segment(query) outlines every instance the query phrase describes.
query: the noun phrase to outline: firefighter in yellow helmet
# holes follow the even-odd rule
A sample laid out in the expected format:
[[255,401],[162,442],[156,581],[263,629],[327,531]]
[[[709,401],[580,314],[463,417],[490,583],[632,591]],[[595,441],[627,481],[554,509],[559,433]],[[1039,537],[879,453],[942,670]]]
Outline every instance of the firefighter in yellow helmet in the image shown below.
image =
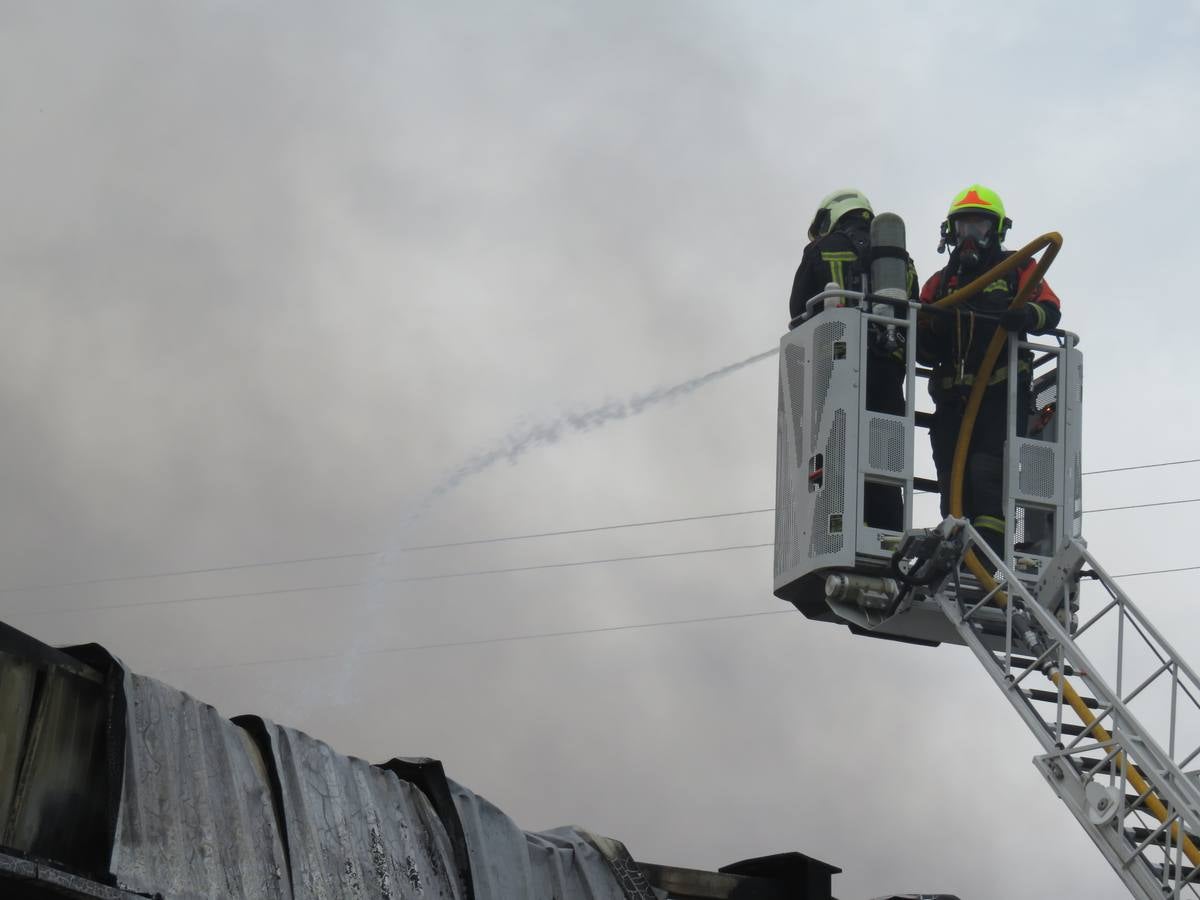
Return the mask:
[[[831,192],[821,201],[808,230],[809,243],[805,248],[794,279],[789,305],[793,326],[804,312],[807,301],[824,291],[830,282],[848,290],[861,291],[872,262],[870,228],[874,215],[870,202],[862,192],[850,187]],[[871,355],[866,368],[868,406],[873,410],[896,415],[904,415],[905,350],[902,344],[887,346],[888,331],[872,323]],[[864,496],[864,521],[872,526],[898,531],[903,529],[903,502],[900,488],[868,482]],[[912,301],[917,299],[917,275],[912,260],[907,259],[907,287]]]
[[[1056,328],[1061,316],[1059,299],[1044,281],[1038,284],[1022,309],[1007,309],[1015,296],[1033,275],[1036,263],[1031,259],[1007,277],[998,279],[958,306],[954,315],[931,316],[929,328],[920,330],[918,359],[934,368],[928,386],[936,407],[930,437],[941,494],[941,515],[948,515],[950,480],[954,451],[973,380],[997,326],[1020,336],[1046,333]],[[979,276],[1011,254],[1001,246],[1012,223],[997,192],[976,183],[959,192],[951,202],[946,219],[942,224],[939,252],[952,248],[947,266],[927,280],[921,292],[921,302],[933,303]],[[984,393],[971,440],[964,479],[963,512],[998,555],[1004,558],[1003,453],[1007,422],[1008,351],[1006,346]],[[1030,401],[1031,361],[1022,357],[1018,366],[1018,428],[1023,430]]]

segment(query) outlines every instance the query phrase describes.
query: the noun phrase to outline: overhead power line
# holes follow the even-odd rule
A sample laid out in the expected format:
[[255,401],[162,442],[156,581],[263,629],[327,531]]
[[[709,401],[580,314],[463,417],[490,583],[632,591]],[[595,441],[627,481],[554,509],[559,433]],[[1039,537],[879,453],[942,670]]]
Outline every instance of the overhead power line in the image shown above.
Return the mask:
[[[228,572],[248,569],[376,557],[390,553],[398,554],[564,536],[735,517],[775,512],[774,506],[743,510],[648,520],[538,532],[523,533],[395,548],[389,551],[365,551],[304,557],[132,575],[92,578],[69,581],[18,586],[0,587],[0,594],[42,591],[94,585]],[[1199,497],[1084,510],[1083,514],[1090,514],[1193,503],[1200,502]],[[1183,460],[1081,473],[1091,475],[1200,462],[1198,458]]]
[[160,671],[178,672],[201,671],[341,659],[352,656],[369,656],[444,649],[612,632],[625,631],[743,619],[794,613],[795,609],[790,608],[756,611],[743,613],[592,627],[548,632],[526,633],[514,635],[373,649],[349,653],[318,654],[303,656],[286,657],[192,667],[171,667]]
[[153,606],[161,606],[315,591],[346,589],[379,585],[443,580],[592,565],[696,555],[746,549],[760,549],[773,546],[772,542],[756,544],[736,545],[647,554],[476,570],[408,576],[396,578],[357,581],[221,594],[57,608],[52,610],[34,610],[17,612],[12,615],[38,616]]
[[1200,565],[1189,566],[1174,568],[1169,568],[1120,574],[1109,576],[1115,579],[1118,578],[1130,578],[1151,575],[1175,573],[1200,570]]
[[596,526],[459,541],[435,544],[411,546],[400,548],[397,552],[412,552],[533,539],[598,532],[613,530],[722,518],[743,516],[775,511],[774,506],[754,509],[712,514],[706,514]]
[[1191,499],[1168,500],[1126,505],[1084,510],[1082,514],[1089,514],[1156,507],[1186,504],[1200,502],[1200,498],[1189,498]]
[[[331,590],[349,589],[382,585],[434,581],[586,566],[700,555],[739,550],[762,549],[775,546],[773,542],[755,543],[647,554],[579,560],[511,567],[472,570],[328,584],[304,585],[274,589],[174,598],[59,608],[50,610],[16,611],[10,615],[37,617],[71,613],[96,612],[118,609],[152,607]],[[1119,574],[1112,578],[1127,578],[1199,570],[1199,565]]]
[[[335,653],[285,657],[181,668],[174,667],[162,670],[172,672],[206,671],[331,660],[360,656],[384,655],[546,639],[593,634],[745,619],[794,613],[795,609],[785,608],[722,615],[658,621],[646,623],[633,623],[545,632],[535,632],[475,639],[409,645],[376,649],[347,653]],[[1110,577],[1125,578],[1200,570],[1200,565],[1119,574]]]
[[550,531],[510,535],[395,548],[389,551],[358,552],[287,559],[134,575],[83,579],[71,581],[20,586],[0,587],[0,593],[18,593],[160,578],[217,573],[246,569],[373,557],[391,553],[395,554],[563,536],[713,519],[736,517],[774,511],[774,506],[740,511],[706,514]]
[[306,563],[366,558],[379,555],[378,551],[302,557],[290,559],[265,561],[180,570],[120,576],[99,577],[60,582],[0,587],[0,593],[12,593],[42,591],[65,588],[183,576],[226,572],[231,571]]
[[1187,459],[1148,464],[1141,464],[1137,465],[1094,470],[1082,473],[1082,475],[1086,476],[1155,468],[1180,465],[1200,462],[1200,458]]
[[[369,558],[389,553],[406,553],[600,532],[614,530],[734,517],[773,512],[774,506],[753,509],[546,531],[400,547],[385,551],[364,551],[310,556],[118,576],[93,577],[75,580],[0,587],[0,594],[53,590],[94,585],[197,575],[310,563]],[[1095,470],[1081,473],[1086,476],[1199,463],[1200,458],[1186,459]],[[1198,502],[1200,498],[1156,502],[1083,511],[1094,513]]]

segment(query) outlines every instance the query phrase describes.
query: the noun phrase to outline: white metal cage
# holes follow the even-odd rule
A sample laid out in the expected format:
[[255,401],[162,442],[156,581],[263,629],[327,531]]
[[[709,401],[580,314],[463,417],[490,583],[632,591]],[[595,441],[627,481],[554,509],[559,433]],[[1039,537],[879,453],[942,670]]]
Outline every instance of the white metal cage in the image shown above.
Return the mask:
[[[809,301],[807,317],[780,340],[774,592],[813,619],[847,622],[853,628],[880,636],[931,643],[961,640],[934,603],[914,602],[904,616],[876,617],[856,605],[838,609],[826,595],[826,580],[832,573],[887,576],[903,534],[911,530],[914,489],[937,489],[934,481],[914,475],[914,434],[917,424],[928,424],[929,414],[916,411],[917,382],[932,375],[916,363],[919,303],[878,303],[873,295],[830,289]],[[1006,516],[1005,561],[1025,581],[1035,585],[1049,559],[1071,539],[1080,537],[1081,485],[1082,358],[1074,334],[1060,331],[1034,340],[1009,340],[1007,366],[1020,377],[1008,379],[1008,414],[1003,473],[1004,508]],[[881,328],[895,332],[904,362],[902,415],[872,408],[867,370],[880,356],[875,349]],[[865,497],[872,488],[899,492],[903,520],[884,526],[867,515]]]

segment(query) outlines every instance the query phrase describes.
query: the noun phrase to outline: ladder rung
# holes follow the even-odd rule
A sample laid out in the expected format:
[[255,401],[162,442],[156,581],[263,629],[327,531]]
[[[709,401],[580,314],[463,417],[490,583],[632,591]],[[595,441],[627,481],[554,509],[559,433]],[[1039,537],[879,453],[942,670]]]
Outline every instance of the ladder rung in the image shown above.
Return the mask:
[[[963,603],[971,605],[970,613],[998,590],[983,572],[977,579],[964,577],[935,596],[961,637],[979,656],[1008,699],[1014,705],[1048,753],[1034,759],[1108,856],[1119,875],[1130,866],[1138,869],[1130,884],[1156,897],[1180,895],[1187,885],[1190,896],[1200,897],[1200,831],[1199,810],[1189,808],[1196,792],[1183,768],[1200,760],[1200,748],[1184,755],[1174,754],[1176,731],[1174,694],[1169,720],[1171,757],[1158,753],[1150,736],[1141,737],[1131,722],[1125,728],[1128,704],[1165,673],[1173,678],[1174,691],[1186,670],[1161,639],[1128,598],[1110,588],[1111,600],[1092,622],[1116,607],[1125,623],[1138,631],[1162,665],[1131,692],[1120,687],[1122,642],[1118,634],[1116,669],[1119,689],[1114,693],[1101,669],[1092,669],[1077,648],[1078,634],[1069,635],[1048,623],[1047,634],[1021,636],[1018,628],[1028,628],[1024,618],[1036,616],[1049,623],[1049,611],[1022,592],[1031,607],[1019,617],[990,610],[971,622]],[[1080,545],[1067,545],[1054,563],[1076,571],[1085,563],[1097,568]],[[1065,685],[1068,677],[1081,680],[1088,696],[1080,697]],[[1070,693],[1071,716],[1063,713],[1064,693]],[[1025,578],[1000,567],[1006,579]],[[1082,673],[1067,661],[1076,658],[1085,668]],[[1075,801],[1070,797],[1087,787],[1089,793]],[[1175,797],[1184,807],[1174,808],[1167,797]],[[1045,681],[1026,678],[1036,673],[1045,676]],[[1160,881],[1164,892],[1156,891],[1153,881]],[[958,617],[948,607],[957,601]],[[998,635],[1003,642],[989,641],[989,635]],[[1070,788],[1053,783],[1065,779]],[[1018,591],[1015,581],[1007,589]],[[1168,823],[1159,825],[1158,814]]]
[[[1059,696],[1057,692],[1037,689],[1033,689],[1026,692],[1030,699],[1053,703],[1057,703]],[[1080,697],[1087,707],[1091,709],[1097,709],[1101,706],[1096,699],[1088,697]]]
[[[1181,881],[1187,879],[1195,869],[1192,867],[1184,866],[1177,873],[1173,865],[1170,870],[1173,874],[1170,877],[1170,881]],[[1156,877],[1161,879],[1163,876],[1163,867],[1157,864],[1150,867]]]
[[[1011,667],[1015,669],[1024,669],[1033,664],[1034,658],[1013,656],[1011,659]],[[1062,671],[1065,676],[1074,676],[1076,673],[1074,669],[1068,665],[1064,664]],[[1003,667],[1004,657],[1001,655],[996,657]]]
[[[1152,834],[1152,829],[1141,827],[1134,827],[1126,829],[1126,833],[1132,837],[1132,839],[1140,843]],[[1200,845],[1200,836],[1185,832],[1186,836],[1195,844]],[[1164,831],[1153,843],[1159,845],[1165,845],[1166,832]]]
[[[1077,757],[1075,761],[1081,771],[1084,770],[1091,771],[1094,769],[1097,774],[1102,773],[1107,774],[1120,772],[1113,758],[1105,761],[1101,758]],[[1100,767],[1095,769],[1098,764]]]
[[[1102,762],[1102,758],[1077,757],[1075,761],[1080,771],[1086,770],[1090,771],[1096,766]],[[1095,770],[1095,774],[1112,774],[1119,775],[1121,770],[1114,759],[1110,759]],[[1130,769],[1144,779],[1145,775],[1140,768],[1135,765],[1130,765]],[[1138,798],[1134,795],[1130,795],[1126,797],[1127,805],[1132,805]],[[1138,809],[1146,810],[1144,803]]]
[[[1139,797],[1133,794],[1126,794],[1125,799],[1126,809],[1129,809],[1138,803]],[[1139,806],[1138,804],[1136,811],[1154,817],[1148,808],[1144,799]]]

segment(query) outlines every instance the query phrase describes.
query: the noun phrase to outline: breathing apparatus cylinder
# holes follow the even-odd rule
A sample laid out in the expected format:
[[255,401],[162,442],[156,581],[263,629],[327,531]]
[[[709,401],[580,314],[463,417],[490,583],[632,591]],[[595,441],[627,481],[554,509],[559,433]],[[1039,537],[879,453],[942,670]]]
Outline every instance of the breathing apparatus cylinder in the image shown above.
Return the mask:
[[872,252],[870,275],[871,284],[877,294],[888,287],[906,292],[907,280],[907,264],[905,227],[902,219],[897,215],[892,213],[882,213],[871,220],[870,237]]
[[[907,284],[908,274],[905,227],[902,218],[892,213],[881,213],[872,220],[870,230],[871,249],[870,282],[873,293],[900,301],[906,301],[908,296]],[[889,350],[895,349],[899,344],[896,326],[887,326],[885,340]],[[873,303],[871,312],[880,315],[895,316],[894,308],[885,303]]]

